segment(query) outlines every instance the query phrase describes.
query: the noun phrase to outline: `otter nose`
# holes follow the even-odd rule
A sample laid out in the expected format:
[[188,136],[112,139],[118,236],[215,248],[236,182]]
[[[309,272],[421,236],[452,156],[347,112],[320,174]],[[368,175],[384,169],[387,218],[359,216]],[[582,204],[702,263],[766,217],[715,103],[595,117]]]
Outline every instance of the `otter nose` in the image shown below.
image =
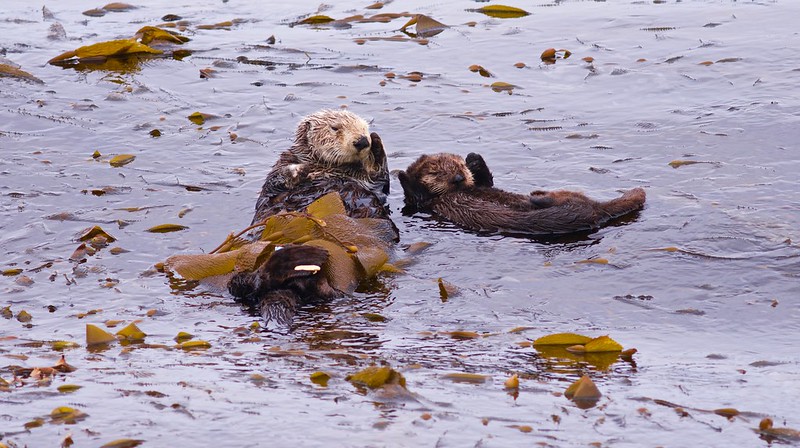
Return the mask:
[[455,184],[458,184],[464,181],[465,179],[465,177],[461,174],[457,174],[452,178],[451,182]]
[[354,142],[354,147],[359,151],[360,151],[370,146],[370,142],[366,136],[361,136],[359,139]]

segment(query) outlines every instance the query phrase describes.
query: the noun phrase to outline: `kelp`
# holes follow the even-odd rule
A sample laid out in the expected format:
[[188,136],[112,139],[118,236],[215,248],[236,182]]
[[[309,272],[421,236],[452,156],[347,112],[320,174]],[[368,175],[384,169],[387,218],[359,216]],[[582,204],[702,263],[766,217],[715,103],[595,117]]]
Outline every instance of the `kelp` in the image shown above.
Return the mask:
[[268,261],[272,254],[283,245],[294,244],[313,246],[325,249],[328,254],[327,260],[319,269],[321,274],[325,275],[330,285],[343,293],[352,293],[360,282],[387,270],[392,239],[391,225],[383,220],[369,219],[355,219],[348,216],[340,195],[336,192],[331,192],[314,201],[303,212],[286,212],[274,215],[236,234],[232,234],[215,249],[206,254],[183,254],[170,256],[163,264],[166,268],[187,280],[201,281],[211,277],[228,276],[238,272],[247,272],[255,270]]

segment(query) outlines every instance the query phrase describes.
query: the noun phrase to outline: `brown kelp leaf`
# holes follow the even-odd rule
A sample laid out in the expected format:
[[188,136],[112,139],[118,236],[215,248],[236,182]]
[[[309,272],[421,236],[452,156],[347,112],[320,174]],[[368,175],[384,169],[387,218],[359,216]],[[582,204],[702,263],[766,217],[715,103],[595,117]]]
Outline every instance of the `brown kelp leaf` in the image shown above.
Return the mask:
[[775,427],[771,418],[765,418],[760,421],[759,426],[758,433],[768,440],[775,439],[791,444],[791,443],[800,441],[800,431],[786,427]]
[[321,24],[331,22],[336,20],[326,15],[314,15],[301,20],[296,24],[305,25],[310,25]]
[[113,2],[109,3],[101,8],[107,11],[121,12],[132,10],[138,8],[135,6],[130,4],[119,2]]
[[151,26],[145,26],[136,32],[135,37],[139,39],[142,44],[149,44],[154,41],[159,41],[177,44],[180,45],[190,40],[190,39],[173,32],[168,31],[163,29]]
[[19,268],[11,268],[2,271],[2,275],[5,276],[15,276],[20,274],[24,271],[23,270]]
[[602,395],[601,393],[592,380],[586,375],[585,375],[570,385],[564,393],[565,397],[574,401],[591,401],[596,402]]
[[336,192],[331,192],[319,198],[309,205],[306,210],[309,215],[319,219],[323,219],[331,215],[342,214],[342,215],[346,214],[346,210],[340,195]]
[[39,84],[45,83],[40,79],[34,76],[29,73],[11,65],[7,64],[0,63],[0,78],[6,77],[25,80]]
[[388,366],[376,367],[378,366],[371,366],[353,374],[347,376],[345,379],[356,385],[362,385],[373,389],[381,387],[388,384],[398,385],[405,388],[406,384],[405,378],[398,372]]
[[715,409],[713,412],[718,415],[731,419],[734,417],[738,416],[741,412],[734,408],[721,408],[719,409]]
[[526,16],[531,14],[522,9],[514,7],[502,5],[489,5],[481,8],[469,10],[471,12],[478,12],[496,18],[517,18]]
[[16,317],[17,320],[22,323],[27,323],[31,321],[32,319],[32,315],[28,312],[26,310],[22,310],[20,311],[19,311]]
[[503,82],[495,82],[490,85],[491,89],[496,92],[507,92],[511,94],[514,88],[517,88],[517,86],[509,83]]
[[166,233],[184,230],[189,228],[189,227],[177,224],[172,224],[168,223],[166,224],[162,224],[151,227],[145,230],[146,232],[157,233]]
[[558,333],[554,334],[548,335],[535,339],[533,343],[534,346],[563,345],[569,346],[574,345],[582,345],[592,340],[592,338],[574,333]]
[[131,323],[116,333],[116,335],[122,338],[129,340],[140,340],[144,339],[147,335],[142,331],[138,327],[135,323]]
[[94,9],[87,10],[82,13],[84,15],[91,17],[100,17],[104,16],[107,12],[101,8],[92,8]]
[[601,352],[621,352],[623,348],[620,344],[615,341],[608,336],[602,336],[595,338],[585,344],[584,345],[586,353]]
[[355,263],[353,259],[347,251],[335,243],[321,239],[315,239],[304,244],[323,248],[328,251],[328,259],[323,266],[322,270],[331,285],[338,290],[347,293],[351,293],[355,288],[358,282]]
[[178,333],[174,339],[177,343],[181,343],[185,342],[194,338],[194,335],[190,334],[190,333],[182,331]]
[[690,160],[674,160],[668,163],[673,168],[677,168],[686,165],[690,165],[694,164],[703,163],[702,162]]
[[106,443],[99,448],[133,448],[137,447],[143,443],[144,443],[144,440],[133,439],[124,439],[119,439]]
[[415,33],[416,37],[421,37],[425,38],[434,36],[445,30],[448,26],[424,14],[417,14],[399,29],[400,31],[407,32],[407,28],[411,26],[415,26]]
[[215,30],[222,29],[229,30],[234,25],[234,21],[225,21],[214,24],[207,24],[197,25],[196,29],[205,30]]
[[328,382],[331,377],[328,373],[321,371],[316,371],[311,374],[310,377],[311,382],[318,385],[322,387],[327,387]]
[[109,164],[113,167],[121,167],[130,163],[135,160],[136,156],[131,154],[121,154],[116,156],[109,160]]
[[355,254],[355,257],[361,267],[364,278],[369,278],[375,275],[382,270],[383,266],[388,262],[389,258],[388,254],[382,247],[376,246],[361,246]]
[[468,373],[451,373],[443,375],[442,374],[442,378],[450,380],[454,382],[461,383],[481,384],[486,382],[491,378],[490,376],[478,374]]
[[480,333],[469,331],[451,331],[449,332],[440,332],[440,334],[446,335],[454,339],[461,340],[466,340],[475,339],[481,337]]
[[493,75],[481,65],[474,64],[469,67],[470,72],[478,72],[481,76],[486,77],[493,77]]
[[123,39],[98,43],[87,46],[80,47],[73,51],[67,52],[55,57],[47,62],[51,64],[68,60],[75,58],[79,59],[106,58],[134,54],[162,54],[162,51],[155,49],[131,39]]
[[71,341],[53,341],[49,343],[49,344],[52,349],[58,351],[63,351],[63,350],[76,348],[81,346],[79,344]]
[[263,263],[274,251],[275,245],[268,241],[259,241],[247,244],[236,250],[237,255],[235,265],[235,271],[252,271]]
[[96,344],[100,344],[112,342],[117,340],[115,336],[108,332],[96,326],[91,324],[86,324],[86,345],[91,346]]
[[550,60],[555,59],[556,55],[556,51],[555,48],[549,48],[545,50],[541,54],[540,58],[543,60]]
[[221,253],[209,254],[175,255],[168,258],[165,262],[165,266],[187,280],[200,280],[207,277],[227,274],[234,271],[238,255],[239,254],[235,251]]

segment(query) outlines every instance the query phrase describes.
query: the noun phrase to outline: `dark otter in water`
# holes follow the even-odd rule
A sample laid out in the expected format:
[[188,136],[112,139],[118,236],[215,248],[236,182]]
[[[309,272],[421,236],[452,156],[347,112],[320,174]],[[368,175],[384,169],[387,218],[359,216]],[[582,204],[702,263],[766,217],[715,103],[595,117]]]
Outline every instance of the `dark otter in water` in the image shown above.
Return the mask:
[[[389,187],[389,175],[383,143],[377,133],[370,133],[368,123],[357,115],[344,110],[322,110],[303,118],[298,125],[293,146],[281,154],[267,176],[256,204],[253,225],[279,213],[302,211],[312,202],[330,192],[339,192],[348,216],[352,218],[374,218],[385,220],[388,230],[385,237],[387,245],[399,239],[399,233],[389,217],[389,210],[385,205]],[[236,274],[229,283],[228,290],[241,302],[260,312],[267,321],[274,320],[282,324],[289,323],[297,306],[314,301],[331,298],[344,293],[333,288],[319,271],[328,258],[328,252],[320,247],[293,244],[283,246],[255,271]]]
[[537,190],[528,195],[517,194],[498,189],[493,186],[493,177],[481,156],[471,153],[466,160],[454,154],[423,155],[405,170],[398,173],[404,191],[406,204],[411,209],[429,211],[468,230],[490,232],[503,232],[541,236],[587,231],[598,228],[612,219],[643,208],[646,196],[643,189],[636,188],[626,192],[620,197],[606,202],[595,201],[578,192]]

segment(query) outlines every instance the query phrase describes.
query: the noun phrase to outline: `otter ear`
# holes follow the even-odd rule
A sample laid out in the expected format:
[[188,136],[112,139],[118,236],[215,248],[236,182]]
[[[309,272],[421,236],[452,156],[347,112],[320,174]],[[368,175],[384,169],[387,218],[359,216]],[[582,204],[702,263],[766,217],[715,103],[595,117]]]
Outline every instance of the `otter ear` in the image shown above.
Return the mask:
[[298,125],[295,136],[295,146],[302,147],[309,147],[308,135],[311,128],[311,122],[305,117]]

